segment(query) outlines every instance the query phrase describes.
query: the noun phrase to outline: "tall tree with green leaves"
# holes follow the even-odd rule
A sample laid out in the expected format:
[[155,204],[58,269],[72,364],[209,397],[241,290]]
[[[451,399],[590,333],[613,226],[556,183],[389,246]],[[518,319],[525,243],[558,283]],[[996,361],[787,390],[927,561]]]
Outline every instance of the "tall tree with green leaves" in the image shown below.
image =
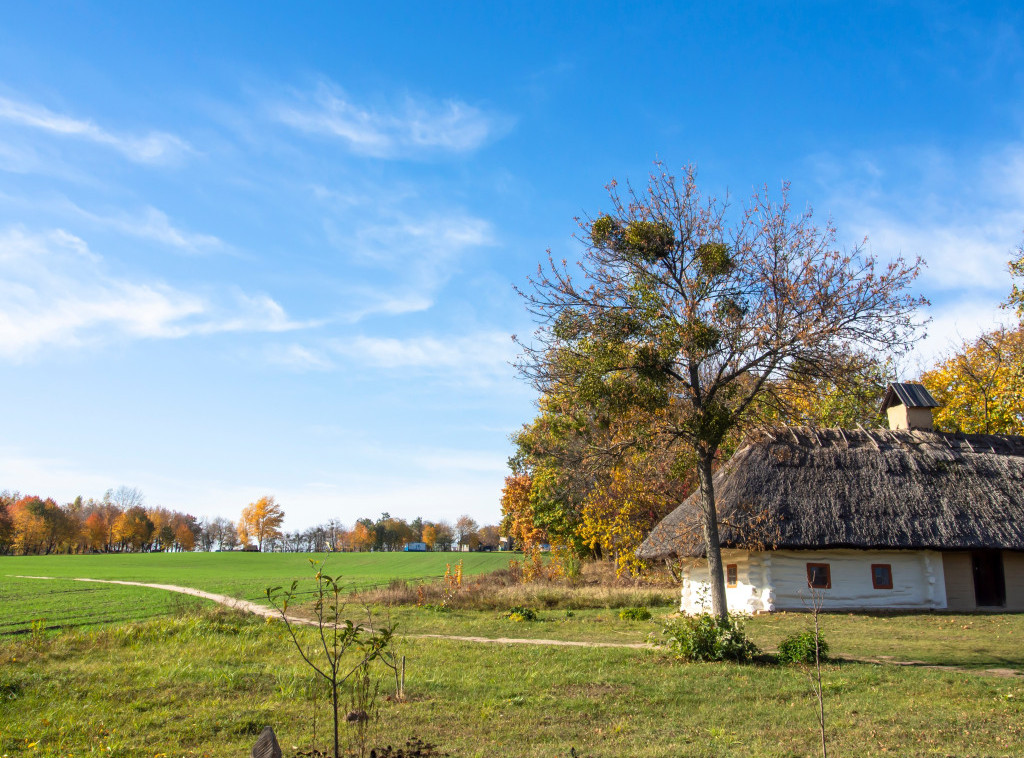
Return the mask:
[[900,259],[881,265],[860,246],[845,251],[837,246],[834,226],[815,227],[811,211],[793,212],[785,184],[777,201],[765,189],[733,212],[728,202],[705,196],[698,188],[695,167],[686,167],[678,179],[658,164],[645,188],[609,186],[610,211],[595,218],[580,219],[582,251],[577,271],[551,257],[521,294],[540,325],[532,341],[522,341],[521,370],[542,394],[572,392],[580,403],[621,408],[665,409],[662,438],[690,449],[695,456],[703,514],[702,527],[711,580],[713,611],[724,618],[727,610],[712,473],[716,452],[730,434],[752,420],[753,406],[784,408],[790,403],[789,389],[824,379],[842,388],[849,380],[850,361],[836,356],[889,354],[907,349],[918,329],[917,308],[924,300],[908,293],[921,264]]

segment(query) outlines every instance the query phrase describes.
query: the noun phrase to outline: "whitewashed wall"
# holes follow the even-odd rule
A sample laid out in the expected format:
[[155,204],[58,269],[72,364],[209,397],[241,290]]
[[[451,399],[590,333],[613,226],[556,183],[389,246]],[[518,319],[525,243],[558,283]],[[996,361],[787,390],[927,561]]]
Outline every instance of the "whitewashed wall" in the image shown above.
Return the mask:
[[[773,610],[770,606],[772,597],[770,582],[770,573],[766,578],[761,554],[752,554],[745,551],[724,550],[723,555],[723,564],[737,564],[737,587],[726,587],[727,603],[731,611],[743,613],[752,613]],[[683,573],[681,604],[681,611],[690,614],[711,610],[710,591],[706,561],[695,561],[684,566]]]
[[[889,551],[825,550],[819,551],[777,551],[761,553],[723,551],[723,564],[737,564],[737,586],[726,590],[730,612],[750,613],[778,610],[799,610],[807,608],[810,600],[806,570],[807,563],[829,563],[832,588],[819,590],[823,609],[867,609],[922,610],[946,608],[946,596],[941,553],[933,551]],[[710,593],[706,562],[700,561],[684,567],[681,606],[682,612],[695,613],[710,609]],[[876,563],[886,563],[892,566],[893,589],[873,589],[870,566]]]

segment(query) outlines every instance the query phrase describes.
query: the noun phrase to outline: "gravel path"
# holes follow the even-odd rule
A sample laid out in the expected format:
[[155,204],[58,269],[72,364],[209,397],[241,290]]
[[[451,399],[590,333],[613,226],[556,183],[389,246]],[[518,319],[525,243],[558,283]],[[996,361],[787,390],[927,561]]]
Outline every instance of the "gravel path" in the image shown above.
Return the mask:
[[[180,593],[213,601],[230,608],[269,618],[280,618],[280,613],[268,606],[224,595],[176,585],[138,582],[119,580],[106,580],[87,578],[69,578],[74,581],[90,582],[145,587]],[[646,643],[629,643],[597,642],[512,638],[495,638],[431,634],[410,634],[405,637],[425,639],[442,639],[478,643],[540,645],[575,647],[649,649],[654,647]],[[316,622],[299,617],[288,616],[288,620],[292,623],[309,625]],[[58,577],[36,576],[15,576],[14,578],[49,580],[58,579]]]

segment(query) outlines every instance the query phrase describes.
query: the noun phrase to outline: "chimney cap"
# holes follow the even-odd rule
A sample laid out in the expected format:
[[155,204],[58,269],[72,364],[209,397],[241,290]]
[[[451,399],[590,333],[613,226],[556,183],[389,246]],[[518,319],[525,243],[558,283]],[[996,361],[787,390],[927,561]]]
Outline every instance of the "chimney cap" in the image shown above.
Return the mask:
[[909,408],[936,408],[940,405],[932,396],[924,385],[916,383],[891,383],[888,387],[880,411],[884,414],[890,407],[901,404]]

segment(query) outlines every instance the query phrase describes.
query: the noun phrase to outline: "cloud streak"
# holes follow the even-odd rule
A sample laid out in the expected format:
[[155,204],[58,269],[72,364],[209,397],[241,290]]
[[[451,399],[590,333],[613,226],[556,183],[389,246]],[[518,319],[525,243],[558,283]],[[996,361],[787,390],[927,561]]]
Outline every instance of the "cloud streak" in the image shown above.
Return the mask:
[[951,343],[976,336],[1002,320],[999,304],[1011,289],[1006,266],[1024,228],[1024,144],[1010,143],[993,149],[983,155],[966,158],[938,148],[916,148],[842,157],[817,155],[812,161],[812,171],[825,189],[826,206],[849,241],[867,236],[869,249],[883,260],[899,255],[908,258],[922,256],[927,264],[918,282],[918,289],[931,300],[929,337],[915,346],[912,358],[925,367],[949,349]]
[[135,282],[106,273],[101,257],[93,254],[83,240],[60,229],[36,235],[18,227],[0,233],[0,356],[19,361],[46,346],[73,348],[117,338],[142,339],[171,339],[228,332],[287,332],[316,325],[292,321],[281,306],[269,297],[235,292],[217,302],[204,295],[178,289],[161,282]]
[[86,210],[71,202],[70,208],[77,214],[101,227],[107,228],[125,235],[154,241],[185,252],[200,253],[223,249],[226,245],[217,236],[189,232],[175,226],[165,212],[148,205],[138,214],[99,215]]
[[84,120],[57,113],[38,105],[0,97],[0,120],[48,133],[55,136],[81,139],[113,149],[135,163],[156,164],[171,162],[192,150],[189,144],[177,136],[165,132],[153,131],[141,136],[114,133],[99,126],[90,120]]
[[356,104],[338,87],[329,83],[321,83],[312,95],[301,95],[297,103],[273,105],[269,111],[274,119],[301,132],[319,135],[339,140],[355,154],[379,158],[415,157],[435,153],[464,153],[474,151],[510,127],[509,120],[486,113],[480,109],[457,100],[434,101],[408,96],[398,105],[388,110],[372,110]]

